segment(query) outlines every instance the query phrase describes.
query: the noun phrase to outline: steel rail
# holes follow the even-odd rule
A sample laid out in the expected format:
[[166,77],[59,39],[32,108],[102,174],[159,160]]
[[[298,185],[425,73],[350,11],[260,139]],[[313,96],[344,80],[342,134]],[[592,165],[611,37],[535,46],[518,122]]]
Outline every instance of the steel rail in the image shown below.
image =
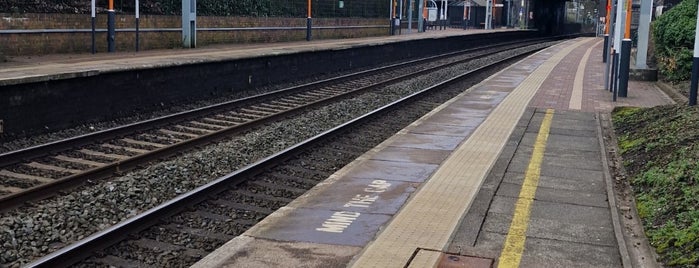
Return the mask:
[[[295,114],[307,109],[324,105],[342,98],[347,98],[380,87],[416,76],[489,55],[485,54],[466,58],[443,65],[409,73],[343,93],[324,98],[311,103],[286,110],[267,116],[194,138],[182,141],[166,147],[157,149],[122,160],[109,163],[103,166],[93,168],[84,172],[57,179],[49,183],[41,184],[16,193],[0,197],[0,211],[4,211],[30,201],[38,200],[53,195],[62,190],[80,185],[88,180],[107,177],[114,173],[132,169],[141,163],[148,162],[172,155],[177,152],[186,150],[207,144],[260,125]],[[397,64],[346,75],[309,84],[271,92],[225,103],[205,107],[141,122],[109,130],[103,131],[49,144],[43,146],[28,148],[24,155],[10,157],[15,161],[27,158],[28,154],[34,157],[45,156],[47,151],[55,153],[70,147],[76,147],[114,138],[120,136],[156,128],[176,122],[188,120],[218,111],[235,108],[235,106],[245,102],[259,102],[268,99],[278,98],[282,94],[290,94],[312,86],[316,87],[345,80],[379,71],[387,71],[425,60],[421,59],[405,63]],[[0,155],[0,164],[9,159],[6,155]],[[49,146],[62,146],[62,148],[53,148]]]
[[95,251],[100,250],[117,243],[129,234],[141,231],[158,222],[163,218],[171,216],[226,190],[229,187],[234,186],[290,158],[295,156],[332,137],[346,131],[350,131],[357,126],[400,106],[408,104],[433,91],[447,87],[473,74],[505,61],[524,56],[522,55],[515,55],[472,70],[409,95],[324,132],[294,145],[288,148],[188,192],[140,214],[64,248],[31,263],[26,267],[56,267],[69,266],[88,257]]

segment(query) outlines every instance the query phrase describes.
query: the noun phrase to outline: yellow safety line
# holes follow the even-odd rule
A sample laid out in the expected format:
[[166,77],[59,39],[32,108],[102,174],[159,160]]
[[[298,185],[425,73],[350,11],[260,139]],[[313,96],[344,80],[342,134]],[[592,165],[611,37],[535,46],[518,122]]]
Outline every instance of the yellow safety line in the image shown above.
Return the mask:
[[533,203],[539,180],[541,167],[554,111],[553,109],[547,109],[546,114],[540,127],[534,146],[533,153],[528,166],[519,196],[515,205],[514,215],[499,260],[498,268],[506,268],[519,267],[520,262],[524,248],[531,209]]

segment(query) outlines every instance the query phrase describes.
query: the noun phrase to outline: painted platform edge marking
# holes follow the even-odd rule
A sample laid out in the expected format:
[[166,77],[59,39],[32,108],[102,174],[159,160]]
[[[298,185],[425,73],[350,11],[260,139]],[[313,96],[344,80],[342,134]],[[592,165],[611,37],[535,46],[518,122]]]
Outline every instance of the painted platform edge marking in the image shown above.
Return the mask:
[[498,267],[503,268],[515,268],[519,266],[525,247],[526,235],[530,219],[531,211],[538,185],[545,150],[554,113],[554,109],[547,109],[543,120],[539,129],[532,154],[526,171],[524,180],[521,187],[518,199],[515,204],[514,214],[507,234],[499,262]]
[[[440,250],[444,248],[463,214],[468,208],[485,176],[487,172],[501,151],[505,141],[510,135],[521,115],[545,79],[559,62],[575,48],[588,41],[584,39],[561,48],[565,42],[556,46],[560,50],[546,60],[517,87],[507,97],[457,150],[463,154],[468,147],[485,148],[487,152],[471,149],[465,155],[471,154],[474,161],[461,161],[459,163],[486,162],[490,165],[482,163],[474,169],[468,169],[455,162],[454,158],[461,158],[465,156],[455,156],[456,152],[449,157],[431,179],[424,184],[402,209],[399,213],[379,235],[377,239],[370,243],[351,265],[358,267],[401,267],[417,247]],[[453,173],[447,171],[449,163],[468,170],[478,170],[479,174],[468,173],[466,177],[479,177],[478,182],[474,186],[472,180],[466,188],[471,190],[458,191],[462,198],[464,192],[468,193],[465,205],[455,209],[447,207],[454,200],[440,200],[433,202],[443,206],[435,208],[424,208],[433,196],[438,199],[450,191],[456,191],[452,185],[440,185],[434,178],[445,174],[454,177]],[[433,212],[441,212],[440,216],[447,216],[453,218],[434,223],[439,217],[435,217],[428,223],[411,221],[415,218],[435,216]],[[501,140],[487,141],[491,134],[496,134]],[[425,230],[433,231],[433,235],[425,234]],[[409,240],[402,236],[403,232],[408,234]],[[531,56],[542,54],[547,49]],[[478,139],[485,140],[476,145]],[[484,160],[487,156],[491,161]],[[502,129],[497,130],[499,124]],[[404,262],[400,263],[401,258]]]

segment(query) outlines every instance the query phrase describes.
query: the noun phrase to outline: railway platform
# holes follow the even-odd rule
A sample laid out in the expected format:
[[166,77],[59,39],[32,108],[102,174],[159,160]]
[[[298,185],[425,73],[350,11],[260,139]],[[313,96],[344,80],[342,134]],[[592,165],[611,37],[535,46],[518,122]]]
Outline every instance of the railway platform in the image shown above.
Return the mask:
[[473,29],[468,30],[454,29],[447,29],[438,31],[428,31],[424,33],[389,36],[360,38],[323,40],[256,44],[241,44],[215,45],[190,50],[178,49],[143,51],[138,53],[132,52],[102,53],[94,55],[86,53],[80,54],[66,54],[12,57],[9,62],[0,62],[0,86],[4,86],[73,78],[94,76],[107,73],[136,70],[144,70],[203,63],[210,63],[268,56],[288,55],[323,50],[336,50],[364,46],[380,45],[384,44],[414,40],[439,38],[499,31],[510,31],[506,29],[485,30]]
[[611,95],[604,87],[601,38],[579,38],[566,41],[536,53],[501,71],[437,108],[340,170],[306,194],[269,216],[259,224],[198,262],[194,267],[537,267],[629,267],[631,261],[619,221],[620,216],[613,192],[602,130],[603,123],[608,122],[611,109],[617,106],[651,106],[671,104],[673,100],[651,83],[630,81],[628,96],[613,103]]

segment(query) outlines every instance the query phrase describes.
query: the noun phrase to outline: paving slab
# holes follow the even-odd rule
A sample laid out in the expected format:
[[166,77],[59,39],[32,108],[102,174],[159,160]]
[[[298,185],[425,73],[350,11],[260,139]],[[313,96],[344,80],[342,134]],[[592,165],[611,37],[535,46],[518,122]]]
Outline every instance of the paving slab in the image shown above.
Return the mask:
[[377,160],[381,160],[403,162],[415,163],[436,164],[440,164],[451,152],[450,150],[424,149],[411,148],[407,147],[387,146],[373,156],[372,159]]
[[407,133],[398,137],[393,141],[392,146],[410,148],[434,150],[452,150],[455,148],[463,141],[464,137],[445,136],[437,135]]
[[[575,169],[588,170],[603,171],[603,167],[599,155],[590,155],[590,158],[586,158],[583,154],[576,156],[574,150],[568,154],[562,155],[548,155],[544,154],[543,162],[542,166],[548,166],[564,168],[574,167]],[[518,169],[517,165],[528,165],[531,154],[522,153],[518,153],[512,160],[515,167],[514,169]]]
[[416,182],[423,182],[437,169],[438,165],[434,164],[425,164],[404,162],[373,160],[368,160],[358,167],[351,174],[351,178],[363,178],[384,180]]
[[382,225],[390,220],[391,215],[365,213],[346,211],[335,211],[323,209],[314,209],[282,207],[274,217],[283,217],[284,221],[268,221],[259,223],[245,233],[246,236],[269,239],[279,241],[292,241],[351,246],[363,246],[371,240]]
[[[226,268],[292,267],[324,268],[345,267],[352,257],[360,251],[362,247],[355,247],[321,244],[298,242],[289,242],[275,241],[264,239],[258,239],[247,236],[239,236],[227,243],[218,250],[221,254],[211,254],[199,262],[192,266],[192,268],[217,267]],[[234,254],[228,254],[222,251],[234,252]]]
[[[531,218],[529,224],[527,231],[527,239],[532,238],[536,238],[547,239],[594,245],[613,247],[617,245],[614,233],[613,228],[605,226],[590,226],[585,224],[567,223],[554,220],[537,218]],[[482,231],[497,233],[506,235],[509,230],[510,224],[512,220],[512,215],[508,215],[497,213],[489,213],[482,228]]]
[[[554,189],[567,190],[580,192],[599,193],[606,193],[606,185],[603,177],[591,177],[586,180],[563,178],[564,177],[541,176],[539,180],[539,187]],[[507,172],[504,177],[502,183],[509,183],[521,185],[524,179],[524,172]]]
[[410,133],[423,134],[432,134],[436,135],[447,136],[464,137],[470,135],[475,129],[482,121],[477,118],[473,118],[459,122],[460,125],[451,125],[434,122],[426,122],[419,125],[413,128],[409,131]]
[[[555,220],[565,223],[576,224],[583,224],[591,226],[602,227],[612,226],[610,213],[608,208],[595,207],[561,203],[557,203],[545,201],[534,200],[532,204],[531,215],[532,219],[537,218]],[[496,195],[493,199],[489,212],[494,213],[506,214],[513,215],[514,207],[517,198],[501,196]]]
[[[574,190],[565,190],[543,187],[540,184],[537,188],[535,198],[537,200],[546,201],[556,203],[561,203],[595,207],[608,208],[607,195],[604,191],[596,193],[585,192]],[[498,189],[496,195],[517,198],[523,185],[503,182]]]
[[[559,267],[602,268],[621,267],[621,261],[616,246],[612,247],[579,243],[575,243],[564,241],[531,237],[527,237],[525,244],[526,249],[521,260],[520,267],[531,267],[535,268],[544,267]],[[482,232],[479,236],[476,247],[480,247],[493,250],[500,250],[505,240],[505,235],[491,232]]]
[[380,214],[392,214],[396,213],[419,184],[411,182],[384,180],[363,179],[346,177],[339,179],[334,183],[317,192],[313,192],[311,196],[305,197],[292,206],[297,208],[322,209],[336,211],[344,211],[359,212],[363,214],[369,213]]

